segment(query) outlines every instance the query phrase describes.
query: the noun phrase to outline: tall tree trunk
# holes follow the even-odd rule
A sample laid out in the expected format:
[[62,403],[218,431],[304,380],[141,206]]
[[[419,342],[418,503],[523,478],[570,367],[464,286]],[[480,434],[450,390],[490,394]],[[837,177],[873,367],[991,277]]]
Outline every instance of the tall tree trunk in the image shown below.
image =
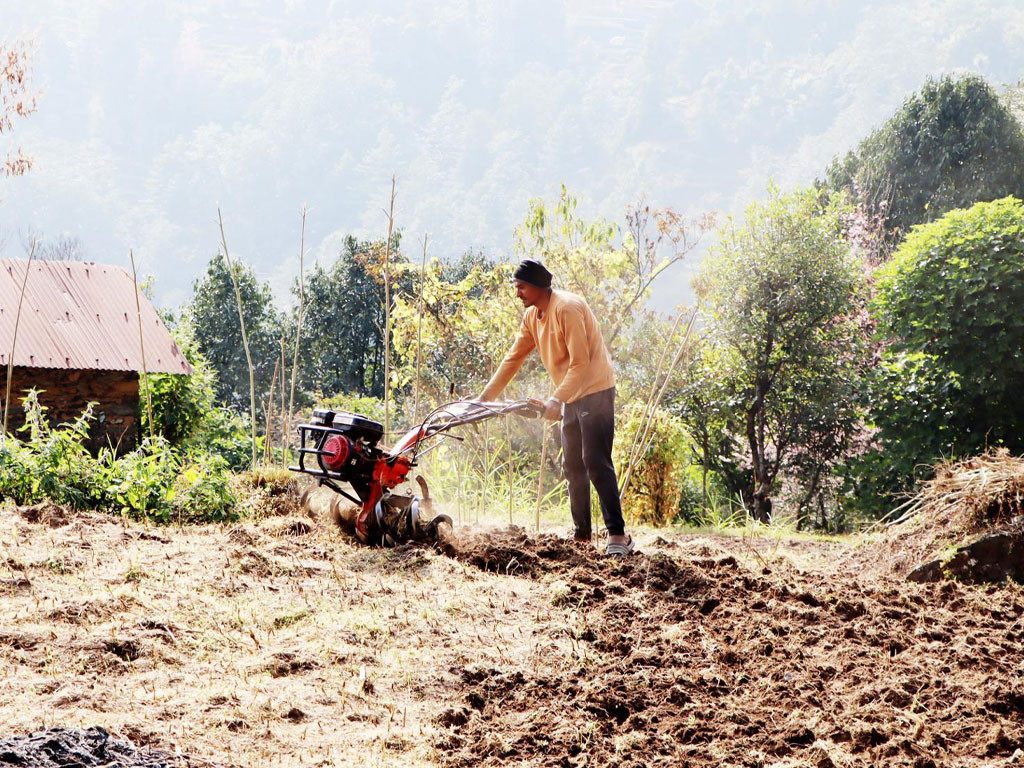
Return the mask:
[[772,504],[770,500],[772,480],[769,475],[765,454],[764,433],[764,401],[767,385],[763,377],[759,376],[755,384],[754,398],[746,413],[746,431],[751,452],[754,492],[750,510],[753,518],[763,523],[770,522]]

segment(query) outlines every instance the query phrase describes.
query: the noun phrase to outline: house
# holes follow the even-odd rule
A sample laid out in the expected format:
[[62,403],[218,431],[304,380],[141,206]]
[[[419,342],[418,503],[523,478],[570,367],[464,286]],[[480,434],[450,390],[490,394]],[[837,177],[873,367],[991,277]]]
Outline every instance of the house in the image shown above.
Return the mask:
[[[24,423],[23,398],[31,387],[41,391],[39,401],[47,407],[49,420],[54,424],[75,420],[90,401],[95,402],[96,419],[90,431],[90,446],[93,451],[110,444],[123,451],[137,445],[140,383],[144,352],[146,372],[153,373],[191,374],[192,369],[143,293],[138,293],[139,313],[136,309],[136,292],[133,279],[122,267],[82,262],[0,260],[0,415],[4,406],[7,371],[14,349],[8,431],[14,434]],[[25,288],[19,316],[23,280]]]

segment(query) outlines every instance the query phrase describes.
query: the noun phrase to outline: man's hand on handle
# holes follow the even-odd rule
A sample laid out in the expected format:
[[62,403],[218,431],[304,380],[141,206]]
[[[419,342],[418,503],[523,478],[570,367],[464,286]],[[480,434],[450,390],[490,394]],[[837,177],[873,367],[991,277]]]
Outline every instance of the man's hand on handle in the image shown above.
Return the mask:
[[531,397],[529,401],[536,404],[539,407],[543,408],[542,414],[545,419],[553,421],[560,420],[562,416],[562,410],[563,404],[555,398],[550,398],[546,401],[542,401]]

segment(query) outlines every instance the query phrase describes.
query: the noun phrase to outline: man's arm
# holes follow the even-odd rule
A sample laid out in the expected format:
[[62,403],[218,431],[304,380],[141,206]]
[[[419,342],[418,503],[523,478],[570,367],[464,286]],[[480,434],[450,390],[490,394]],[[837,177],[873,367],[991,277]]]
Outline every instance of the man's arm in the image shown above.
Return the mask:
[[591,363],[590,347],[586,334],[583,314],[577,310],[571,310],[564,313],[562,320],[562,326],[566,345],[569,357],[569,366],[565,376],[553,394],[553,398],[563,403],[567,402],[567,398],[571,396],[581,388],[581,384]]
[[500,395],[519,369],[526,357],[536,346],[534,337],[524,322],[520,327],[519,333],[512,346],[484,389],[479,399],[483,401],[493,400]]

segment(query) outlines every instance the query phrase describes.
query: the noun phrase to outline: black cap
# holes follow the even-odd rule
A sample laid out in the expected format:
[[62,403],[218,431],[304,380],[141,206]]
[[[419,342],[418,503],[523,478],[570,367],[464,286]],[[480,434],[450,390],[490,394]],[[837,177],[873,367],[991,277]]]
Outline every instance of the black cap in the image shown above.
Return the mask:
[[521,262],[516,269],[513,276],[515,280],[521,281],[540,288],[550,288],[552,281],[552,275],[543,264],[535,260],[527,259]]

